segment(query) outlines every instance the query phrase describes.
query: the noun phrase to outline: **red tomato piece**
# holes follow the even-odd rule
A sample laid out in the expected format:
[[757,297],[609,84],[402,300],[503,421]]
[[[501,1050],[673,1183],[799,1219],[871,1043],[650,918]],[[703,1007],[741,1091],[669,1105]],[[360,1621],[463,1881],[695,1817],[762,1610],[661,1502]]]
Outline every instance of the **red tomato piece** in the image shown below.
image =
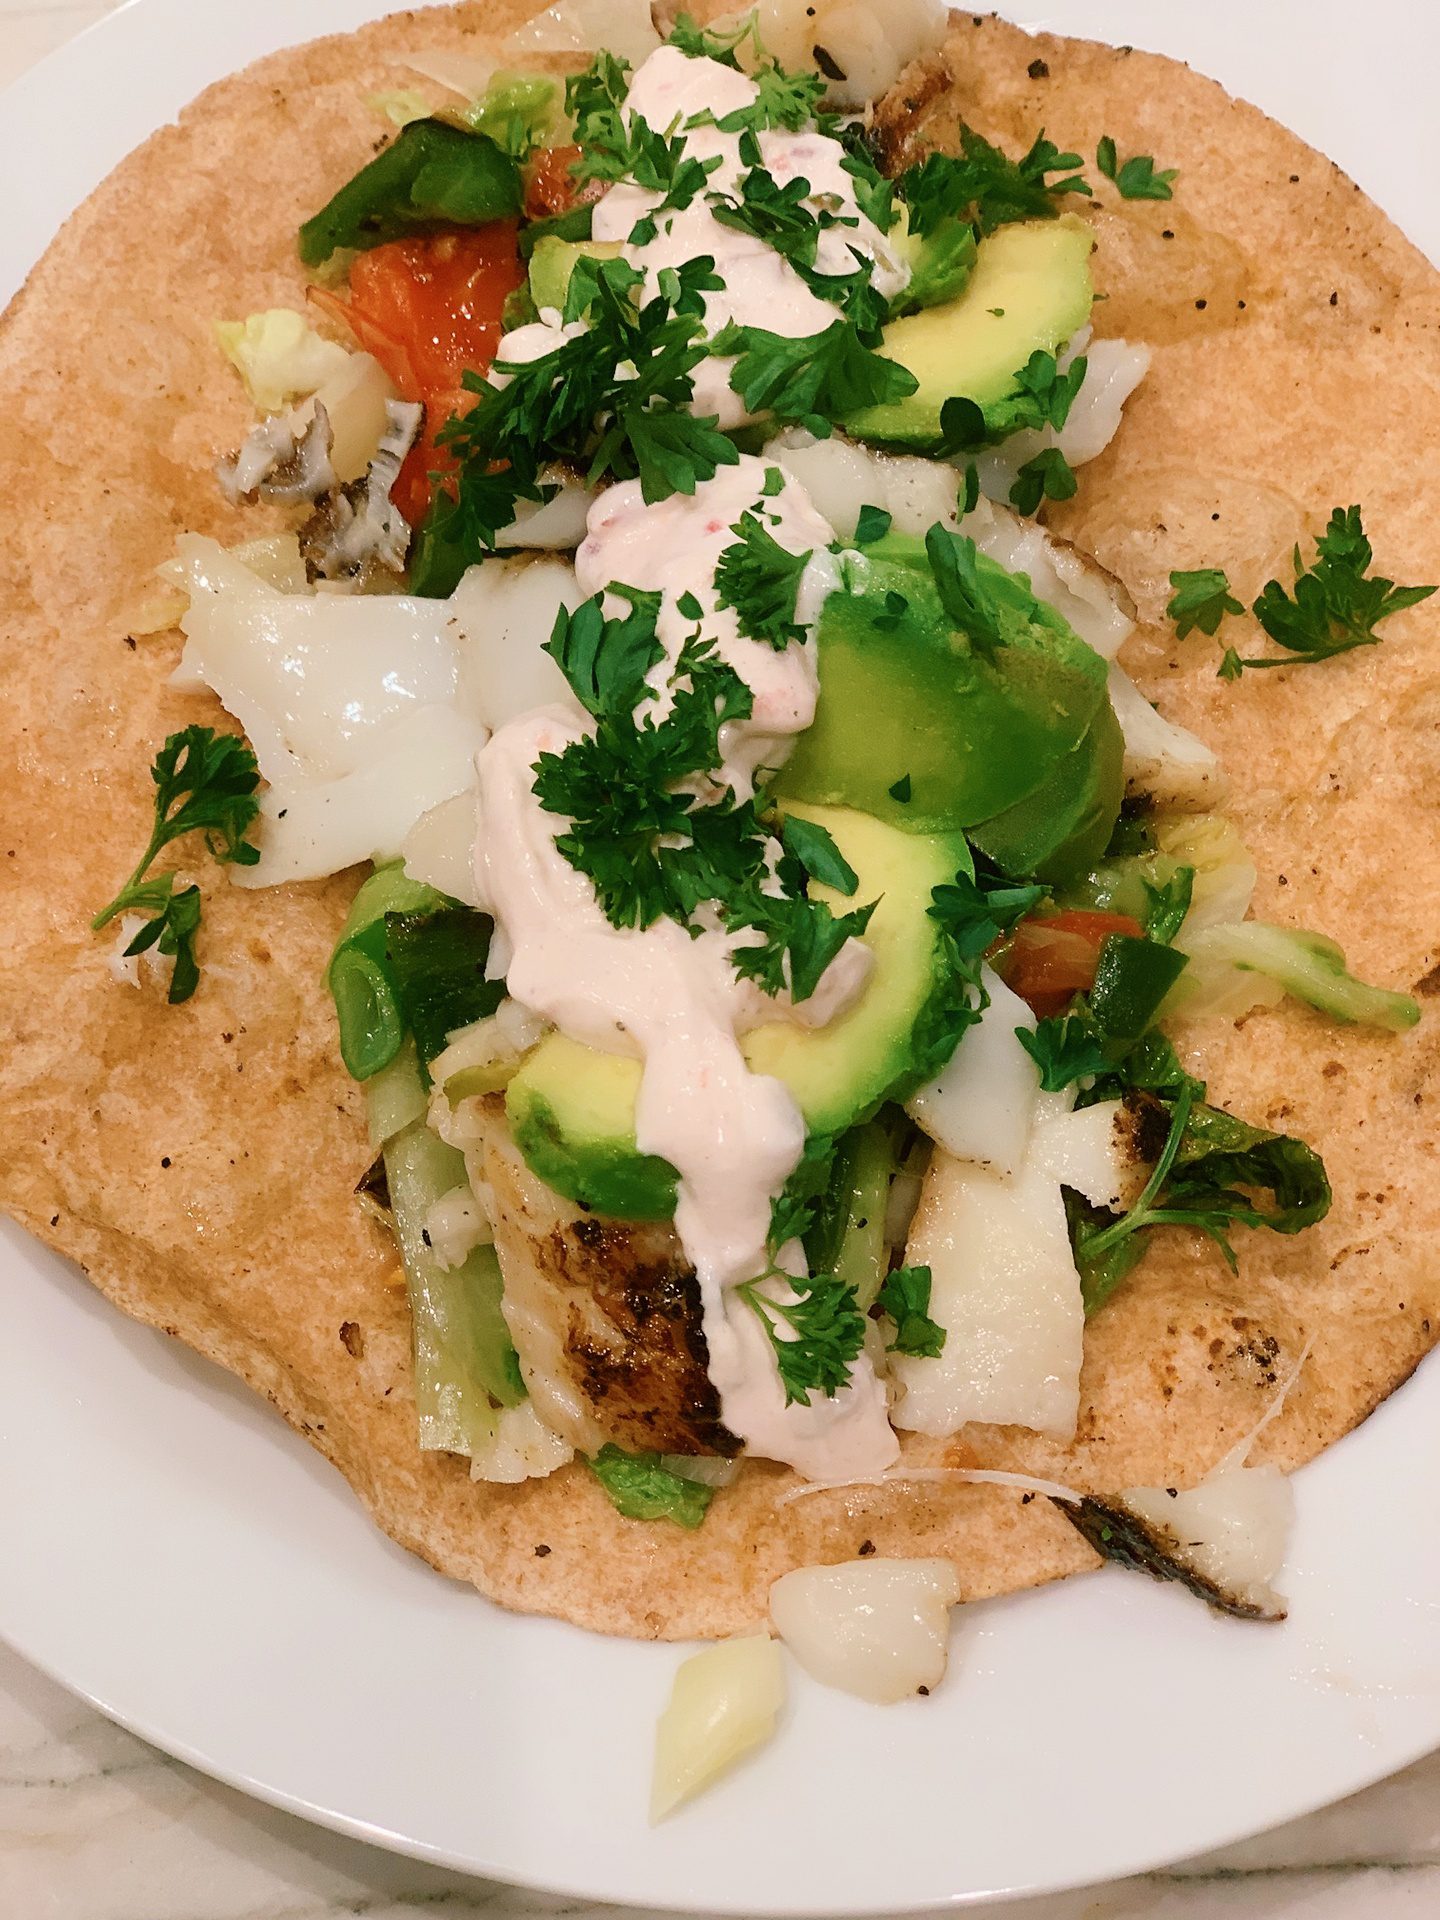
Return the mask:
[[531,220],[552,217],[599,198],[605,185],[597,181],[581,184],[571,170],[582,154],[577,145],[543,149],[531,162],[526,179],[525,214]]
[[427,401],[433,395],[459,389],[464,370],[483,372],[491,363],[502,333],[502,313],[507,296],[524,282],[527,271],[517,252],[517,221],[495,221],[474,229],[461,229],[394,242],[358,255],[352,266],[348,302],[317,288],[311,294],[324,309],[347,324],[362,346],[382,364],[405,399]]
[[430,395],[425,402],[426,412],[423,430],[404,462],[391,490],[391,497],[401,514],[413,529],[423,520],[430,504],[433,488],[431,474],[447,474],[456,464],[450,449],[436,445],[438,433],[454,414],[467,412],[475,401],[475,395],[461,390]]
[[1003,979],[1026,1002],[1040,1019],[1063,1013],[1076,993],[1087,992],[1093,985],[1101,948],[1113,933],[1141,938],[1144,928],[1130,916],[1100,911],[1074,910],[1022,921],[996,965]]

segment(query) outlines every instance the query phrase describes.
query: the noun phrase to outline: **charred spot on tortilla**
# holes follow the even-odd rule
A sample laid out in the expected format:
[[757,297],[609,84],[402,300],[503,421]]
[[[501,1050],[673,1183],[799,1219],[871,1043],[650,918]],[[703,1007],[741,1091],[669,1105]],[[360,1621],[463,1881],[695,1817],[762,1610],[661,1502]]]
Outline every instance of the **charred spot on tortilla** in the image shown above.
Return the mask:
[[1104,1559],[1127,1570],[1143,1573],[1158,1581],[1178,1583],[1219,1613],[1239,1619],[1279,1623],[1287,1617],[1285,1609],[1259,1604],[1223,1587],[1185,1562],[1185,1545],[1166,1529],[1155,1527],[1122,1505],[1117,1498],[1088,1496],[1078,1503],[1057,1503],[1071,1524]]

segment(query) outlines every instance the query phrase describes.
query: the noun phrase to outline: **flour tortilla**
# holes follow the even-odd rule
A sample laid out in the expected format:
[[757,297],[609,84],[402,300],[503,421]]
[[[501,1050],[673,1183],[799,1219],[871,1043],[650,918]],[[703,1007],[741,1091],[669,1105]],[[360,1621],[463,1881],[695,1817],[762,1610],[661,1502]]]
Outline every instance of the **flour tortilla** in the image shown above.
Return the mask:
[[[515,1489],[472,1485],[464,1461],[417,1450],[404,1290],[393,1247],[350,1198],[369,1156],[359,1095],[343,1073],[322,972],[356,878],[245,894],[206,868],[201,990],[180,1009],[114,982],[87,921],[132,866],[151,815],[147,767],[161,738],[190,721],[222,723],[219,706],[167,688],[179,636],[133,637],[152,571],[185,528],[235,542],[257,526],[222,503],[210,464],[245,431],[248,409],[210,339],[213,318],[304,301],[293,232],[366,157],[386,130],[365,96],[404,83],[405,49],[476,46],[520,17],[523,3],[413,13],[268,59],[214,88],[121,166],[66,226],[0,330],[0,591],[9,616],[0,673],[6,934],[0,968],[0,1204],[79,1264],[115,1304],[237,1372],[334,1463],[394,1539],[503,1604],[647,1638],[724,1634],[758,1620],[772,1579],[793,1565],[878,1553],[952,1556],[969,1599],[1025,1587],[1097,1564],[1053,1505],[1004,1488],[947,1482],[823,1493],[781,1504],[791,1475],[751,1465],[697,1533],[620,1519],[583,1466]],[[1147,621],[1159,621],[1169,567],[1220,563],[1249,596],[1334,502],[1362,501],[1381,570],[1402,581],[1440,580],[1440,535],[1419,465],[1440,441],[1436,274],[1349,181],[1273,122],[1172,61],[1019,31],[963,15],[942,58],[908,72],[881,117],[897,157],[954,141],[957,112],[1013,147],[1038,129],[1087,154],[1102,132],[1181,171],[1174,204],[1099,202],[1100,331],[1147,338],[1156,358],[1119,439],[1054,523],[1124,578]],[[1029,1469],[1091,1491],[1195,1481],[1255,1422],[1307,1336],[1314,1356],[1258,1453],[1293,1467],[1348,1431],[1413,1370],[1440,1331],[1440,1194],[1431,1149],[1437,1057],[1433,1005],[1405,1040],[1342,1029],[1295,1007],[1183,1033],[1219,1099],[1251,1119],[1294,1130],[1324,1151],[1337,1196],[1328,1222],[1297,1240],[1245,1236],[1238,1278],[1204,1242],[1172,1235],[1089,1329],[1080,1434],[1072,1448],[1000,1429],[912,1447],[908,1459]],[[1233,812],[1261,867],[1258,912],[1335,934],[1363,975],[1436,994],[1433,902],[1440,897],[1440,686],[1434,602],[1389,622],[1384,646],[1318,667],[1217,681],[1215,644],[1143,628],[1126,658],[1164,710],[1214,743],[1234,777]]]

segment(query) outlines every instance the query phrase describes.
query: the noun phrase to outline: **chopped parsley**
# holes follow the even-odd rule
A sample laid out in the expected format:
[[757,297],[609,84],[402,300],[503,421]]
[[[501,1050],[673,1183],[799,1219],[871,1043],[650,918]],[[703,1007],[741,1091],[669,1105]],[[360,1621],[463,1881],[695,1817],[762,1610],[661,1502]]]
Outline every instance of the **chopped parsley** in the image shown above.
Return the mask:
[[1080,154],[1061,151],[1041,133],[1017,162],[962,122],[960,157],[932,153],[900,176],[899,192],[908,210],[911,231],[922,238],[938,230],[946,220],[962,219],[971,225],[981,239],[1009,222],[1057,217],[1066,195],[1090,196],[1092,189],[1077,170],[1082,163]]
[[989,663],[1006,643],[1000,619],[1000,608],[980,573],[976,543],[968,537],[953,532],[937,521],[925,535],[925,548],[934,582],[946,614],[969,641],[974,652]]
[[1014,391],[984,407],[966,396],[951,396],[941,408],[941,458],[981,450],[1024,430],[1063,429],[1088,372],[1088,360],[1081,355],[1062,371],[1054,354],[1038,349],[1016,374]]
[[946,1342],[946,1330],[929,1315],[933,1281],[931,1268],[923,1266],[901,1266],[890,1272],[880,1287],[876,1305],[894,1322],[895,1336],[887,1345],[887,1351],[911,1357],[940,1357]]
[[1360,506],[1333,509],[1325,532],[1317,540],[1316,559],[1305,568],[1298,545],[1293,553],[1294,584],[1289,592],[1272,578],[1252,605],[1252,612],[1268,636],[1284,651],[1281,655],[1243,658],[1230,648],[1220,670],[1223,678],[1236,678],[1244,670],[1320,661],[1381,640],[1375,626],[1393,614],[1424,601],[1438,590],[1432,585],[1400,587],[1384,576],[1370,574],[1373,552],[1364,532]]
[[1034,515],[1043,500],[1063,501],[1075,497],[1078,481],[1064,453],[1057,447],[1047,447],[1020,465],[1009,493],[1009,500],[1021,514]]
[[1033,1031],[1023,1027],[1016,1028],[1016,1037],[1038,1066],[1042,1091],[1059,1092],[1072,1084],[1104,1072],[1109,1064],[1108,1056],[1091,1022],[1081,1012],[1069,1012],[1060,1016],[1041,1019]]
[[853,544],[859,549],[876,543],[890,531],[893,517],[889,511],[867,504],[861,506],[857,519]]
[[1241,602],[1232,595],[1227,574],[1220,568],[1171,571],[1169,578],[1173,592],[1165,610],[1175,625],[1177,638],[1183,638],[1196,629],[1213,638],[1226,616],[1241,614],[1244,610]]
[[260,851],[244,837],[257,816],[258,767],[252,751],[240,737],[193,725],[168,737],[152,764],[155,824],[143,856],[115,899],[91,921],[97,932],[128,911],[150,915],[124,951],[129,958],[153,948],[175,960],[168,998],[175,1005],[191,997],[200,979],[194,939],[201,923],[201,894],[197,885],[174,890],[178,874],[172,870],[146,878],[149,869],[164,847],[192,833],[202,832],[211,855],[221,863],[256,865]]
[[832,835],[823,825],[794,814],[785,817],[780,831],[784,851],[795,860],[809,877],[847,897],[854,896],[858,885],[858,875],[841,853]]
[[778,542],[754,511],[746,510],[731,530],[738,539],[721,553],[714,576],[718,603],[735,611],[742,633],[781,651],[806,637],[796,618],[797,597],[803,572],[811,557],[811,550],[796,554]]
[[[858,1306],[855,1289],[833,1276],[793,1277],[777,1269],[735,1289],[762,1321],[773,1348],[787,1404],[810,1404],[813,1393],[832,1398],[848,1380],[853,1363],[863,1347],[866,1321]],[[784,1282],[793,1299],[785,1301],[762,1289],[771,1278]]]
[[978,1020],[990,1001],[981,970],[990,949],[1045,898],[1045,888],[1039,885],[979,884],[972,875],[961,870],[952,882],[933,890],[929,914],[942,930],[937,959],[937,976],[940,983],[912,1037],[917,1075],[926,1080],[948,1063],[966,1030]]
[[1178,176],[1178,169],[1169,169],[1157,172],[1152,155],[1137,155],[1120,163],[1115,141],[1108,134],[1100,139],[1095,153],[1098,170],[1117,187],[1122,199],[1168,201],[1172,199],[1172,184]]
[[818,438],[828,437],[834,424],[863,409],[900,400],[915,392],[919,383],[914,373],[865,346],[852,322],[840,317],[818,334],[794,338],[732,323],[717,334],[712,345],[716,354],[737,356],[730,382],[751,414],[771,413],[779,423],[801,425]]
[[894,799],[900,804],[908,804],[912,797],[912,782],[910,774],[906,773],[887,789],[890,797]]
[[1195,868],[1181,864],[1167,880],[1160,883],[1141,877],[1147,905],[1144,922],[1144,933],[1147,940],[1167,946],[1172,944],[1188,914],[1192,903]]

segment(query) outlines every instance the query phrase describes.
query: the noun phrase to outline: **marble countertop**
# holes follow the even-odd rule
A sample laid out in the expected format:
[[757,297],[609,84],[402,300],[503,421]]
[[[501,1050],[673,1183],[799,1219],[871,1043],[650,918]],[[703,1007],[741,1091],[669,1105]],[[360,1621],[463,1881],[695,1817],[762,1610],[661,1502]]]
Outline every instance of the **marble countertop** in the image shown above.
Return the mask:
[[[579,1914],[578,1904],[475,1881],[408,1862],[271,1811],[169,1759],[114,1725],[0,1648],[0,1920],[394,1920],[467,1920],[473,1915]],[[1022,1920],[1415,1920],[1440,1914],[1440,1757],[1439,1753],[1389,1782],[1266,1837],[1160,1874],[1099,1889],[985,1911]],[[109,10],[109,5],[0,0],[0,85]]]

